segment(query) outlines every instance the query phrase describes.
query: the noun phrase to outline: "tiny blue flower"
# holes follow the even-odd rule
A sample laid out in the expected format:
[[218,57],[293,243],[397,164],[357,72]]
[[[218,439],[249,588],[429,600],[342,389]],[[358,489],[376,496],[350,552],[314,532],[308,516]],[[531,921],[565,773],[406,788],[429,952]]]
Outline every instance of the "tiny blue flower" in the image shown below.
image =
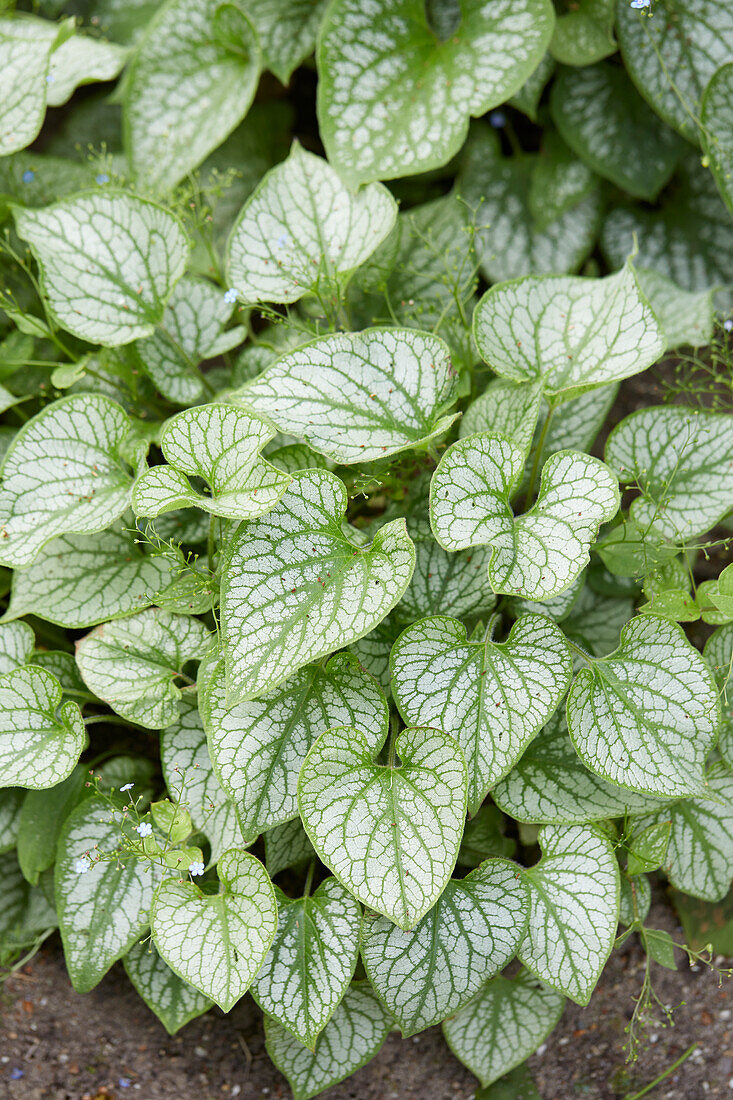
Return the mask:
[[86,856],[83,856],[75,861],[74,868],[75,873],[80,874],[85,874],[91,867],[90,859]]
[[29,169],[24,171],[22,175],[22,180],[24,183],[28,183],[32,182],[35,177],[35,172]]
[[10,1079],[17,1080],[21,1079],[24,1075],[24,1071],[22,1069],[15,1067],[17,1068],[13,1068],[10,1074]]
[[124,1088],[129,1088],[131,1085],[131,1080],[125,1077],[121,1077],[118,1082],[119,1087]]
[[276,243],[278,247],[283,248],[287,246],[289,239],[287,233],[283,233],[277,238]]
[[630,7],[634,9],[642,9],[650,6],[651,0],[630,0]]
[[729,332],[733,331],[733,319],[725,319],[723,326],[725,331]]
[[500,110],[492,110],[489,115],[489,121],[492,127],[499,129],[504,127],[507,121],[505,113]]
[[198,876],[203,875],[204,871],[204,866],[203,862],[199,861],[194,861],[189,865],[188,869],[190,876]]
[[133,788],[135,784],[131,782],[124,785],[119,788],[120,792],[125,792]]
[[100,185],[107,184],[110,180],[109,174],[104,173],[99,173],[96,177],[96,183]]
[[143,822],[136,826],[136,830],[141,837],[145,837],[151,835],[153,830],[151,823]]
[[224,299],[225,303],[229,304],[233,304],[237,299],[237,292],[236,288],[229,288],[224,295]]

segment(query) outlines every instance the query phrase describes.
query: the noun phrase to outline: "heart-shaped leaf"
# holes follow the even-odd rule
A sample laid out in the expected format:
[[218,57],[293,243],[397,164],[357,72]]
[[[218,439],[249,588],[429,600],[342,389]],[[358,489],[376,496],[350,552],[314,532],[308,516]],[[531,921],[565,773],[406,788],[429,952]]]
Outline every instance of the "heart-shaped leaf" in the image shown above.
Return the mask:
[[384,917],[368,914],[363,929],[362,955],[367,973],[374,988],[400,1026],[403,1036],[409,1036],[439,1022],[467,1002],[485,982],[512,958],[524,934],[528,912],[528,895],[516,865],[504,860],[489,859],[463,879],[451,879],[437,902],[412,931],[404,932]]
[[30,144],[41,130],[46,108],[47,79],[51,54],[67,32],[66,27],[40,19],[26,16],[19,18],[0,18],[0,157],[5,157]]
[[122,407],[103,395],[85,393],[62,398],[42,410],[18,431],[4,458],[0,498],[0,560],[14,568],[32,564],[43,546],[55,536],[64,533],[90,534],[107,528],[129,507],[132,479],[123,449],[131,424]]
[[0,787],[22,786],[33,789],[52,787],[70,775],[88,741],[83,720],[77,703],[67,702],[62,705],[62,689],[57,679],[46,670],[31,665],[17,668],[0,677],[0,713],[2,717],[2,731],[0,735]]
[[173,214],[154,203],[122,191],[95,191],[79,195],[39,210],[13,208],[17,233],[28,242],[39,265],[43,295],[61,326],[88,342],[117,346],[151,334],[163,317],[166,300],[184,270],[188,255],[188,242],[181,224]]
[[697,142],[702,94],[716,70],[731,59],[728,44],[733,34],[733,12],[725,0],[685,0],[669,9],[674,17],[647,21],[643,14],[622,3],[617,6],[617,34],[625,66],[641,93],[661,117],[691,141]]
[[622,816],[626,813],[642,813],[654,806],[654,800],[608,783],[585,767],[575,751],[568,735],[564,715],[557,713],[538,737],[533,740],[511,772],[492,789],[492,798],[503,811],[518,821],[540,824],[580,824]]
[[617,51],[617,45],[613,35],[615,12],[615,0],[579,0],[558,16],[550,45],[551,55],[565,66],[588,66]]
[[21,622],[0,624],[0,676],[18,667],[29,663],[35,644],[35,637],[32,629],[28,624]]
[[509,101],[510,105],[515,107],[523,113],[533,122],[537,121],[539,104],[544,90],[556,67],[554,59],[548,50],[533,72],[527,79],[518,92],[514,94]]
[[394,744],[402,766],[395,766],[393,755],[387,767],[376,763],[367,739],[354,727],[341,727],[325,732],[310,750],[302,767],[298,787],[299,810],[306,830],[320,858],[360,901],[406,930],[413,928],[443,892],[454,866],[463,830],[466,806],[466,766],[460,749],[452,737],[436,729],[409,729],[402,732]]
[[731,212],[733,211],[733,64],[728,63],[716,71],[705,90],[701,115],[703,124],[702,133],[702,141],[710,162],[711,169],[722,197]]
[[713,289],[697,291],[686,291],[658,272],[651,269],[638,269],[637,276],[642,292],[649,302],[661,326],[668,351],[683,345],[696,347],[707,346],[712,340],[715,318],[714,301],[715,293]]
[[[533,210],[533,197],[538,193],[537,177],[542,165],[541,157],[529,154],[518,157],[502,157],[498,135],[478,125],[467,146],[458,186],[459,193],[471,209],[477,226],[476,249],[482,271],[488,281],[497,282],[531,274],[571,272],[577,270],[594,246],[601,220],[600,192],[597,188],[582,194],[558,216],[539,225]],[[559,176],[567,175],[564,184],[577,173],[577,161]]]
[[356,333],[340,333],[322,337],[285,355],[234,396],[274,422],[280,430],[303,438],[313,449],[340,463],[369,462],[410,448],[425,445],[445,433],[456,416],[444,413],[455,398],[455,376],[447,346],[438,337],[408,329],[374,329]]
[[[154,517],[162,513],[192,506],[225,518],[252,519],[271,509],[278,501],[290,482],[289,477],[260,457],[259,451],[274,434],[272,427],[244,410],[228,404],[197,405],[179,413],[168,421],[161,434],[160,447],[169,464],[152,467],[136,480],[131,503],[138,515]],[[204,495],[193,488],[186,475],[201,477],[210,486],[210,495]]]
[[563,1012],[564,998],[553,990],[539,985],[523,972],[517,979],[509,979],[499,976],[491,979],[471,1002],[444,1022],[443,1030],[447,1043],[455,1055],[487,1086],[523,1061],[536,1050],[557,1024]]
[[542,58],[549,43],[554,20],[551,7],[543,0],[529,0],[485,6],[477,0],[461,5],[459,25],[454,28],[430,26],[422,0],[379,0],[368,10],[357,0],[337,0],[328,10],[321,29],[318,48],[318,110],[320,131],[329,159],[350,183],[412,175],[445,164],[464,142],[470,116],[480,116],[518,91]]
[[606,445],[605,460],[618,474],[621,482],[639,487],[641,495],[631,503],[630,512],[633,521],[641,528],[652,526],[667,538],[684,541],[707,531],[733,507],[733,422],[729,415],[684,407],[661,406],[642,409],[626,417],[611,433]]
[[616,480],[608,467],[593,457],[569,450],[552,454],[543,467],[538,498],[531,510],[515,518],[508,503],[524,466],[524,453],[504,436],[485,433],[457,441],[444,454],[434,474],[431,486],[430,519],[435,538],[445,549],[453,551],[479,545],[491,545],[494,552],[489,565],[489,578],[493,591],[544,600],[562,591],[574,581],[589,561],[589,551],[601,523],[615,516],[619,499]]
[[128,157],[137,182],[154,192],[170,190],[226,138],[247,113],[253,99],[259,76],[260,54],[256,31],[242,10],[234,4],[215,0],[170,0],[159,9],[149,25],[127,73],[125,87],[125,134]]
[[46,621],[74,629],[88,627],[144,608],[151,603],[155,594],[173,580],[171,564],[165,557],[142,554],[132,533],[116,522],[106,530],[92,535],[67,535],[54,539],[44,547],[30,566],[14,572],[9,606],[3,618],[7,620],[30,614],[38,615]]
[[228,681],[236,698],[253,698],[277,686],[298,668],[356,640],[374,628],[398,602],[408,585],[414,566],[414,549],[402,519],[385,524],[366,546],[345,535],[342,527],[347,501],[344,484],[331,472],[310,470],[296,475],[278,505],[267,515],[240,527],[232,541],[222,580],[221,613]]
[[136,615],[100,625],[78,642],[76,654],[77,664],[85,682],[92,692],[123,717],[151,729],[160,729],[174,722],[180,713],[181,691],[174,681],[177,676],[181,676],[186,662],[202,659],[210,644],[210,635],[203,623],[197,619],[155,608],[143,611]]
[[623,629],[619,646],[611,655],[597,660],[579,672],[568,695],[567,710],[568,728],[576,750],[589,769],[610,781],[637,791],[665,797],[700,794],[703,789],[703,763],[714,741],[719,719],[719,708],[714,680],[699,652],[693,648],[678,625],[653,615],[643,615],[631,620]]
[[491,381],[484,392],[468,406],[461,419],[459,433],[461,438],[480,433],[489,432],[505,436],[521,450],[528,455],[535,432],[542,395],[542,385],[537,381],[517,382],[497,377]]
[[51,54],[47,77],[46,99],[48,106],[59,106],[67,102],[77,87],[96,81],[104,82],[113,80],[119,73],[125,62],[128,52],[126,48],[111,42],[81,34],[76,34],[64,40]]
[[427,618],[406,629],[393,646],[391,660],[393,696],[406,722],[415,725],[434,725],[454,737],[460,745],[468,767],[468,810],[475,815],[489,789],[511,769],[532,737],[541,729],[566,693],[572,678],[572,661],[565,639],[556,624],[544,616],[530,614],[515,623],[505,643],[491,641],[491,629],[481,641],[468,640],[465,626],[454,618]]
[[72,983],[78,992],[86,992],[95,987],[116,960],[124,956],[146,930],[155,886],[160,877],[160,868],[151,861],[122,851],[116,860],[94,862],[84,874],[76,869],[79,862],[86,854],[95,855],[96,848],[108,854],[120,850],[122,832],[137,839],[131,824],[110,813],[109,803],[104,798],[95,796],[84,800],[67,818],[60,836],[54,874],[56,904],[66,963]]
[[474,315],[474,334],[480,354],[496,373],[516,381],[539,381],[548,395],[566,397],[640,372],[655,362],[666,348],[660,326],[641,292],[630,262],[620,272],[602,279],[557,276],[529,277],[490,288],[479,302]]
[[518,952],[521,961],[543,981],[553,986],[578,1004],[586,1005],[613,946],[618,924],[620,883],[618,865],[610,839],[592,827],[579,825],[561,826],[548,825],[541,828],[538,839],[543,853],[540,862],[523,872],[530,894],[530,912],[527,932]]
[[280,686],[253,701],[227,703],[224,662],[206,663],[200,676],[201,711],[208,734],[211,759],[225,791],[234,802],[243,834],[248,841],[274,826],[297,816],[297,780],[303,761],[316,738],[330,727],[348,725],[357,727],[375,753],[386,737],[388,710],[380,688],[351,655],[341,653],[333,656],[326,665],[312,664],[300,669]]
[[323,300],[339,293],[338,278],[362,264],[391,231],[397,215],[397,206],[389,191],[379,183],[371,184],[357,192],[350,191],[326,161],[304,150],[296,143],[285,161],[270,170],[245,204],[232,229],[228,247],[228,282],[245,301],[295,302],[310,291],[317,292]]
[[266,1050],[273,1063],[287,1077],[293,1092],[294,1100],[309,1100],[350,1075],[371,1060],[383,1044],[392,1026],[393,1022],[366,982],[355,982],[350,986],[341,1002],[316,1042],[315,1051],[310,1050],[276,1020],[265,1017]]
[[192,986],[182,980],[162,959],[152,943],[136,943],[123,958],[125,971],[138,993],[164,1026],[169,1035],[173,1035],[191,1020],[203,1014],[212,1007],[213,1002]]
[[171,879],[164,880],[156,890],[151,912],[151,922],[154,941],[162,958],[180,977],[228,1012],[247,990],[262,964],[273,941],[277,925],[277,906],[272,886],[263,865],[251,855],[239,849],[230,849],[220,857],[217,867],[222,891],[213,895],[203,893],[195,883]]
[[182,699],[179,717],[161,733],[160,751],[163,774],[169,791],[189,813],[194,825],[205,834],[211,844],[211,859],[214,863],[221,852],[229,848],[243,845],[235,807],[220,784],[209,757],[206,735],[196,702],[188,696]]
[[291,900],[275,887],[278,906],[278,929],[270,952],[252,985],[251,994],[266,1014],[277,1020],[310,1049],[314,1050],[317,1038],[333,1015],[350,984],[358,958],[362,915],[360,905],[337,879],[327,878],[312,895]]
[[[622,68],[606,63],[561,72],[553,86],[551,105],[553,118],[565,141],[594,171],[639,198],[652,202],[670,178],[683,147],[679,137],[664,125],[638,94]],[[640,148],[644,150],[644,156],[637,155]]]

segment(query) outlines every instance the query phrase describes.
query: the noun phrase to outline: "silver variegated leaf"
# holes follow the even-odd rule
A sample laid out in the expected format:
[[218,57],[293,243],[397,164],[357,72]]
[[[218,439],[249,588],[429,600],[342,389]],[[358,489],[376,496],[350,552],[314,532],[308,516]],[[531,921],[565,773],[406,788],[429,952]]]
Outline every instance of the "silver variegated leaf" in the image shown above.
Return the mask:
[[136,943],[124,957],[123,962],[127,975],[138,993],[161,1022],[169,1034],[173,1035],[191,1020],[201,1015],[213,1006],[213,1002],[199,991],[180,978],[163,960],[152,943]]
[[87,743],[87,736],[78,704],[69,701],[62,704],[62,689],[57,679],[49,672],[33,665],[15,668],[0,678],[0,712],[2,724],[0,735],[0,787],[20,786],[33,789],[53,787],[71,773]]

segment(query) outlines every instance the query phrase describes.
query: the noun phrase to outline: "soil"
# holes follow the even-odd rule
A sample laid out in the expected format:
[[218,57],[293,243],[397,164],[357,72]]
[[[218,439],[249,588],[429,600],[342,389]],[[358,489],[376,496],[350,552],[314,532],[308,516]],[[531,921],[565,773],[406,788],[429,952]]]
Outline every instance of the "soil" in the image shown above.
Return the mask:
[[[93,992],[78,996],[70,986],[59,945],[51,941],[35,959],[6,983],[0,1044],[0,1099],[5,1100],[264,1100],[288,1100],[292,1095],[286,1082],[270,1063],[265,1052],[260,1012],[246,996],[227,1017],[216,1010],[191,1023],[172,1039],[139,998],[118,963]],[[624,1032],[643,976],[644,956],[633,936],[610,960],[588,1008],[568,1004],[562,1022],[530,1062],[542,1100],[617,1100],[646,1086],[697,1041],[697,1050],[650,1094],[651,1100],[707,1100],[733,1096],[733,980],[722,980],[701,965],[691,970],[680,951],[676,973],[654,965],[654,988],[664,1003],[677,1007],[671,1029],[660,1020],[646,1031],[646,1042],[635,1065],[627,1068],[623,1056]],[[478,1083],[448,1050],[437,1027],[406,1041],[392,1034],[374,1060],[352,1077],[322,1094],[323,1100],[470,1100]],[[680,942],[684,937],[664,899],[656,901],[648,925],[667,929]]]

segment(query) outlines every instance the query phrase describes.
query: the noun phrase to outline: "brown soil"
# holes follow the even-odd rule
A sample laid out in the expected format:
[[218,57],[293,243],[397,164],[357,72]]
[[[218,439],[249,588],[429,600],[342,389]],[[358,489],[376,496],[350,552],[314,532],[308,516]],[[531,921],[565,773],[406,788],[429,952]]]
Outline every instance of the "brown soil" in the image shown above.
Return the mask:
[[[52,944],[7,983],[0,1047],[0,1097],[4,1100],[112,1100],[288,1100],[291,1090],[266,1057],[259,1011],[247,997],[227,1017],[216,1011],[189,1024],[171,1039],[132,989],[118,964],[93,992],[80,996],[70,988],[59,946]],[[560,1025],[530,1063],[543,1100],[616,1100],[643,1087],[673,1063],[692,1043],[700,1043],[694,1055],[649,1094],[651,1100],[705,1100],[733,1096],[733,982],[719,986],[717,977],[702,967],[691,971],[680,954],[677,973],[654,967],[654,985],[663,1002],[677,1007],[673,1029],[655,1025],[647,1031],[648,1044],[631,1070],[624,1066],[624,1029],[633,1007],[632,996],[640,988],[644,957],[634,938],[612,956],[588,1009],[569,1004]],[[436,1028],[408,1041],[391,1035],[375,1060],[348,1080],[322,1094],[324,1100],[470,1100],[477,1082],[452,1056]],[[668,929],[678,941],[684,938],[667,904],[658,901],[648,924]],[[20,1070],[24,1075],[13,1081],[11,1074]]]

